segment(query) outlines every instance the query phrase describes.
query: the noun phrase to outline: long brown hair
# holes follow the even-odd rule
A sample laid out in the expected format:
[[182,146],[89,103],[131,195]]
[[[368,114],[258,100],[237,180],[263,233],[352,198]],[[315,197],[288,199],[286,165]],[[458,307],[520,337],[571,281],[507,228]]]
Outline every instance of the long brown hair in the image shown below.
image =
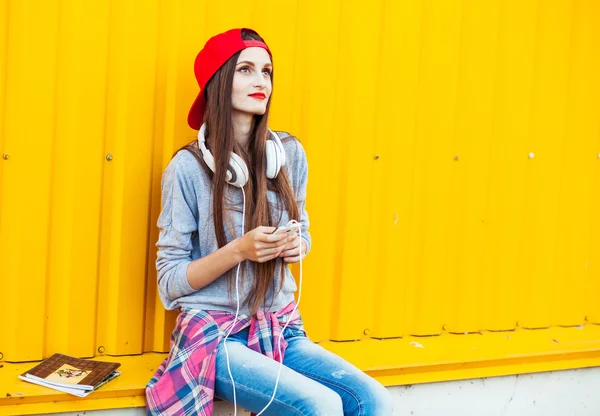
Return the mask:
[[[286,208],[289,218],[299,220],[299,210],[286,172],[283,167],[275,179],[266,178],[266,142],[268,135],[268,119],[272,94],[267,104],[265,115],[254,115],[254,127],[249,139],[247,152],[233,139],[234,135],[232,119],[232,85],[237,61],[241,52],[237,52],[213,76],[205,87],[206,109],[204,117],[206,128],[207,145],[214,157],[216,169],[214,173],[208,168],[194,142],[180,148],[191,152],[211,177],[213,198],[213,222],[219,249],[227,244],[225,232],[225,220],[232,234],[237,237],[233,224],[226,211],[232,209],[225,195],[227,168],[231,151],[237,153],[247,164],[250,177],[244,188],[246,196],[245,219],[245,232],[260,226],[272,226],[280,222],[280,217],[274,222],[271,213],[271,207],[267,198],[267,190],[275,191],[283,205],[276,208],[281,215],[281,208]],[[282,289],[286,267],[280,257],[267,262],[254,264],[254,284],[247,301],[252,315],[261,308],[274,281],[275,272],[278,264],[281,272],[281,280],[277,291],[273,290],[273,297]],[[265,41],[255,32],[244,28],[242,32],[242,40],[256,40]],[[234,269],[227,272],[229,294],[231,298],[235,276]],[[245,268],[243,263],[241,276],[243,285]],[[270,79],[273,83],[273,72]]]

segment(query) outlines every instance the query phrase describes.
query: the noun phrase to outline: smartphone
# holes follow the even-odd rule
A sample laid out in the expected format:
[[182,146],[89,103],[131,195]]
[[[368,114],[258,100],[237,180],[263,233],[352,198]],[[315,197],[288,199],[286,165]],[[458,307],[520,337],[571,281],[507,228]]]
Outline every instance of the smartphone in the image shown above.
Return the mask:
[[279,233],[277,232],[285,231],[288,235],[298,230],[298,226],[296,225],[292,225],[288,226],[282,226],[276,229],[273,233],[274,234]]

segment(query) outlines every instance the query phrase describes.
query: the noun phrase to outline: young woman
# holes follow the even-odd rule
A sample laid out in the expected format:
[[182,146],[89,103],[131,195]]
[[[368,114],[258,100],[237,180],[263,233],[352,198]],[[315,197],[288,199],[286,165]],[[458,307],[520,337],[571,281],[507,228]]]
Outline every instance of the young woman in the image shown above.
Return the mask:
[[[301,262],[310,250],[309,218],[305,208],[308,165],[303,147],[295,137],[283,132],[275,133],[268,129],[268,117],[273,86],[273,64],[270,50],[257,32],[247,29],[234,29],[212,37],[195,59],[195,72],[201,90],[188,115],[188,125],[199,131],[197,140],[176,152],[162,177],[162,210],[158,220],[159,231],[157,263],[159,294],[166,309],[181,309],[172,337],[170,353],[146,388],[147,413],[169,415],[212,414],[213,396],[235,403],[257,415],[391,415],[393,411],[392,397],[381,384],[338,356],[313,343],[306,335],[294,297],[297,288],[287,264]],[[276,228],[290,223],[293,232],[274,232]]]

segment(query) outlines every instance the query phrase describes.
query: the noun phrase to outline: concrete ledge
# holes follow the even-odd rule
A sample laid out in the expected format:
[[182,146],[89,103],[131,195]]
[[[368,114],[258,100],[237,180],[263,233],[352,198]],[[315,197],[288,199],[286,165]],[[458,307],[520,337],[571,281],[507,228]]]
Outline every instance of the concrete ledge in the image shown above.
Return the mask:
[[[395,408],[394,415],[451,416],[560,416],[566,415],[581,416],[596,416],[600,414],[600,397],[597,393],[597,387],[600,382],[600,367],[586,369],[581,369],[531,374],[423,384],[389,388],[394,400]],[[86,412],[86,416],[145,416],[143,408],[133,408]],[[214,405],[214,416],[233,416],[233,407],[230,403],[221,402]],[[248,412],[238,407],[238,416],[249,416]],[[66,413],[59,416],[81,416],[81,413]]]
[[[588,325],[579,327],[546,329],[459,335],[447,334],[431,337],[414,337],[380,340],[372,339],[354,342],[324,342],[320,344],[345,358],[387,386],[402,385],[498,376],[600,366],[600,326]],[[36,363],[0,363],[0,414],[34,414],[144,407],[144,387],[167,354],[147,353],[138,356],[98,357],[98,360],[121,362],[122,375],[85,398],[79,398],[19,380],[17,376],[31,367]]]

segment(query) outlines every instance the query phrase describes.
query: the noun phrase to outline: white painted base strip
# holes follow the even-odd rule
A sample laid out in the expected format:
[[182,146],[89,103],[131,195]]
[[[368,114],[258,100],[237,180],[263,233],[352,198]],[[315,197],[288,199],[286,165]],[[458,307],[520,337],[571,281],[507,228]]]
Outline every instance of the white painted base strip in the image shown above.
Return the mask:
[[[597,390],[600,385],[600,367],[592,368],[479,379],[390,387],[395,400],[394,416],[414,415],[421,416],[581,416],[600,416],[600,395]],[[53,414],[63,416],[145,416],[144,408],[137,408]],[[216,402],[214,416],[233,416],[233,405],[223,402]],[[247,416],[249,413],[239,409],[238,416]]]

